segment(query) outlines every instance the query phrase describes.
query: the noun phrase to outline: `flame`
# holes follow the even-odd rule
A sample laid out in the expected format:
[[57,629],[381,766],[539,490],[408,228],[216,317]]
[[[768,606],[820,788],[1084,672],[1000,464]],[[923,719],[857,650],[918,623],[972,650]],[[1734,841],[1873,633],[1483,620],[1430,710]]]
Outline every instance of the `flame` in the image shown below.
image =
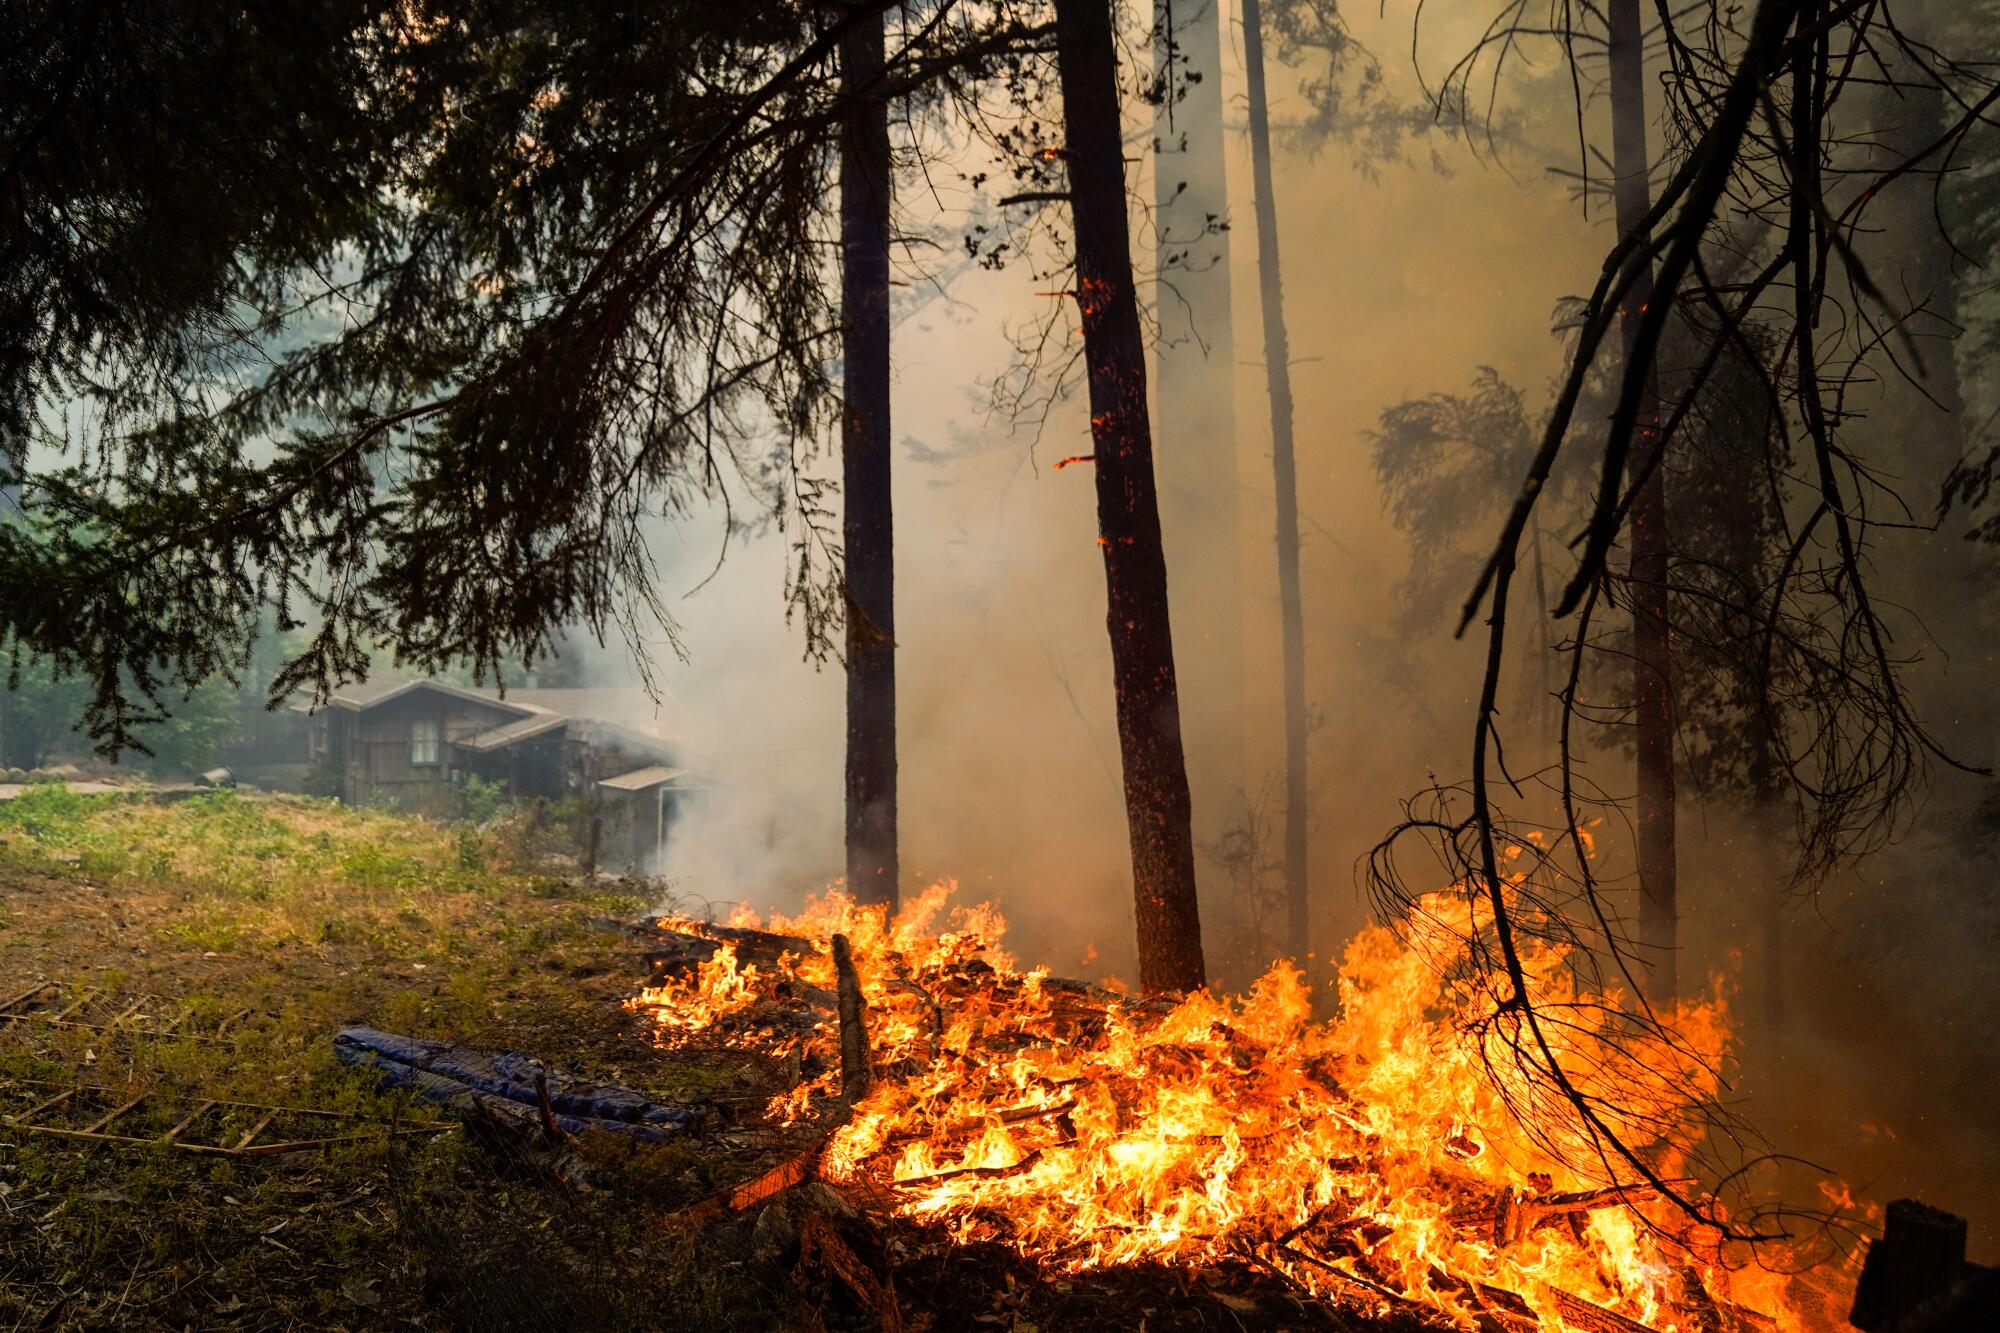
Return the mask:
[[[830,936],[847,934],[864,995],[875,1084],[825,1146],[819,1168],[825,1178],[882,1186],[898,1214],[937,1225],[957,1239],[1001,1242],[1059,1272],[1142,1261],[1191,1265],[1248,1259],[1328,1298],[1377,1309],[1412,1303],[1464,1329],[1602,1329],[1622,1317],[1656,1333],[1827,1327],[1789,1299],[1800,1280],[1724,1263],[1716,1229],[1699,1227],[1627,1176],[1612,1175],[1552,1094],[1522,1069],[1489,994],[1440,970],[1425,940],[1370,927],[1348,945],[1338,973],[1339,1018],[1316,1021],[1304,976],[1280,961],[1239,999],[1198,992],[1171,1004],[1021,970],[999,945],[1005,923],[990,906],[946,908],[954,884],[935,884],[892,920],[834,890],[791,919],[740,914],[730,922],[815,942],[760,970],[725,943],[685,981],[648,989],[634,1000],[668,1045],[727,1035],[801,1058],[801,1081],[767,1108],[778,1123],[798,1123],[839,1097]],[[1572,1016],[1554,1039],[1584,1094],[1613,1105],[1622,1132],[1644,1131],[1657,1176],[1684,1177],[1705,1126],[1687,1111],[1690,1095],[1714,1094],[1731,1036],[1724,995],[1683,1002],[1637,1057],[1647,1076],[1635,1078],[1620,996],[1577,996],[1558,949],[1528,956],[1537,1001]],[[1465,896],[1437,894],[1418,906],[1413,932],[1465,914]],[[662,923],[700,935],[699,921]]]

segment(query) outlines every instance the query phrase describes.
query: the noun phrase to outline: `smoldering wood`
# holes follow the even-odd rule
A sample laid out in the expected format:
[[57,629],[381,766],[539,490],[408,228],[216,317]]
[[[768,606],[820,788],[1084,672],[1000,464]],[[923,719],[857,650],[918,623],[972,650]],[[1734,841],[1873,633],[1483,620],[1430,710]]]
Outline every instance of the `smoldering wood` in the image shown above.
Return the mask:
[[885,1264],[880,1274],[855,1251],[836,1223],[816,1211],[806,1211],[799,1223],[800,1252],[797,1269],[809,1272],[815,1268],[822,1268],[839,1280],[866,1312],[877,1320],[884,1333],[902,1333],[904,1325],[891,1277]]
[[2000,1302],[2000,1272],[1966,1262],[1967,1220],[1908,1198],[1887,1205],[1882,1236],[1868,1246],[1848,1322],[1865,1333],[1886,1333],[1907,1328],[1922,1333],[1980,1325],[1949,1322],[1982,1306],[1990,1313]]
[[866,1094],[871,1080],[868,1043],[865,1024],[865,1003],[859,978],[853,962],[849,941],[844,934],[834,934],[831,941],[837,984],[842,1093],[851,1102]]
[[596,875],[602,828],[601,816],[593,812],[588,816],[585,826],[581,862],[582,875],[586,879],[592,878]]
[[824,1133],[815,1137],[807,1147],[786,1157],[755,1177],[712,1195],[681,1211],[679,1216],[690,1221],[709,1221],[728,1213],[742,1212],[814,1178],[829,1134]]

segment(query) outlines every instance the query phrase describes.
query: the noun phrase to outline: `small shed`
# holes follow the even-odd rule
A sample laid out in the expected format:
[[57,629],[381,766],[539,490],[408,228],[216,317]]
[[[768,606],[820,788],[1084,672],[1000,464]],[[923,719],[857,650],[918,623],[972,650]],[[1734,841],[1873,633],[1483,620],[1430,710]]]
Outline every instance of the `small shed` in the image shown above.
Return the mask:
[[629,864],[647,870],[656,870],[678,820],[705,785],[685,769],[666,764],[650,764],[597,782],[602,822],[600,858],[606,863]]

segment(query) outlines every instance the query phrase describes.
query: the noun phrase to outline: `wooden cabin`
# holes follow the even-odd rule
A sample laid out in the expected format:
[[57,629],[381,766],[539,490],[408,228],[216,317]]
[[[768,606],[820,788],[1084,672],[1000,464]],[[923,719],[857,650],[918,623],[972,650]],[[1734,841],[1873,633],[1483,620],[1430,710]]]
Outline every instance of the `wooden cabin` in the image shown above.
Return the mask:
[[559,801],[578,796],[579,817],[600,819],[599,865],[652,867],[684,802],[697,785],[686,769],[682,745],[659,730],[605,717],[605,713],[643,716],[640,692],[580,689],[515,689],[505,694],[419,679],[376,681],[344,687],[312,714],[308,756],[325,788],[349,804],[380,802],[437,815],[452,809],[452,791],[473,778],[501,784],[510,798]]

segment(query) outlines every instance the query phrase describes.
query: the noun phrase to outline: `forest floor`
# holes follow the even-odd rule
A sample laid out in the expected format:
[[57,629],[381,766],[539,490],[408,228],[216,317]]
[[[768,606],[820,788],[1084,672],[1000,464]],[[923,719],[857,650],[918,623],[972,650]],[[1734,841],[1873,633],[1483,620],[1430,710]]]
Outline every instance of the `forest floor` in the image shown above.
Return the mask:
[[[656,905],[657,883],[579,882],[518,821],[473,828],[306,799],[218,792],[174,800],[78,793],[50,784],[0,804],[0,1114],[17,1114],[79,1085],[64,1107],[111,1110],[143,1091],[150,1100],[111,1129],[154,1141],[128,1144],[0,1128],[0,1329],[140,1328],[862,1328],[874,1323],[799,1285],[761,1249],[748,1217],[714,1227],[681,1220],[682,1209],[759,1173],[771,1156],[716,1134],[600,1159],[585,1189],[503,1160],[333,1057],[329,1037],[346,1022],[534,1055],[582,1077],[627,1084],[663,1101],[707,1106],[722,1123],[763,1101],[752,1056],[658,1049],[625,1005],[646,970],[630,937],[603,926]],[[907,1229],[889,1241],[906,1327],[1237,1329],[1342,1327],[1255,1274],[1135,1270],[1050,1281],[998,1246],[974,1251]],[[159,1142],[176,1118],[207,1099],[255,1105],[209,1111],[232,1137],[271,1105],[343,1113],[337,1129],[354,1137],[331,1147],[257,1159],[195,1154]],[[40,986],[35,1016],[6,1020],[9,1000]],[[94,1115],[51,1112],[30,1122],[88,1128]]]

